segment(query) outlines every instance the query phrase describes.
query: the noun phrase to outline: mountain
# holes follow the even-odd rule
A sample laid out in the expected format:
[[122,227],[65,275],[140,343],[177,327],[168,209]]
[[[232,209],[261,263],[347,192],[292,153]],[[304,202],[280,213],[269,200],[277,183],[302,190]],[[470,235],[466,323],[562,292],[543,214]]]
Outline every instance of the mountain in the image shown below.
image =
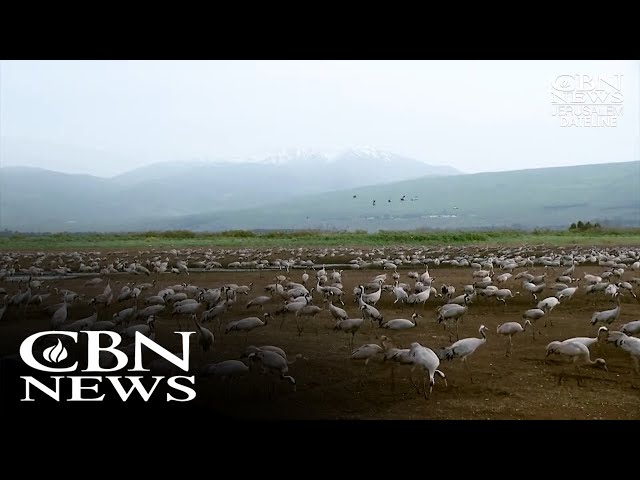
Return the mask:
[[[138,229],[140,225],[165,225],[189,215],[262,207],[310,194],[323,194],[330,191],[389,183],[432,175],[453,175],[461,173],[450,167],[429,165],[420,161],[372,149],[351,149],[331,154],[300,150],[287,151],[249,162],[231,161],[194,161],[155,163],[109,178],[67,174],[29,167],[5,167],[0,169],[0,229],[24,231],[109,231],[127,229]],[[3,162],[12,164],[12,158],[4,158]]]
[[[267,207],[187,216],[165,223],[163,228],[209,231],[236,229],[362,229],[366,230],[439,229],[528,228],[540,227],[565,228],[579,220],[626,226],[640,226],[640,161],[631,162],[537,169],[439,177],[427,177],[372,187],[365,187],[305,196]],[[145,228],[157,228],[161,225],[147,224]]]
[[84,171],[90,164],[92,173],[100,177],[109,177],[120,171],[136,159],[131,155],[124,155],[103,149],[84,147],[76,145],[61,144],[40,139],[0,136],[0,160],[3,166],[15,166],[19,165],[47,169],[49,165],[55,164],[60,172],[67,173]]
[[88,175],[73,175],[29,167],[5,167],[0,170],[0,229],[7,229],[25,231],[44,231],[56,226],[55,231],[74,231],[78,222],[94,224],[93,218],[101,214],[100,208],[114,193],[108,180]]

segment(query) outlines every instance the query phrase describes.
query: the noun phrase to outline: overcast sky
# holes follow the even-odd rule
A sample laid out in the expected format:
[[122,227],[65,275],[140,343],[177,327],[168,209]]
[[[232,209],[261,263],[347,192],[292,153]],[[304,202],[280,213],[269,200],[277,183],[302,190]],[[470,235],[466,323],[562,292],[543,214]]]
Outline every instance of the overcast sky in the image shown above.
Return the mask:
[[[158,161],[260,157],[290,148],[329,150],[353,147],[371,147],[415,158],[429,163],[450,165],[468,173],[542,167],[640,160],[640,61],[0,61],[0,164],[4,166],[21,164],[68,172],[107,176]],[[621,76],[622,116],[617,117],[617,127],[562,127],[560,118],[553,116],[552,86],[559,75]],[[570,78],[564,91],[576,90]]]

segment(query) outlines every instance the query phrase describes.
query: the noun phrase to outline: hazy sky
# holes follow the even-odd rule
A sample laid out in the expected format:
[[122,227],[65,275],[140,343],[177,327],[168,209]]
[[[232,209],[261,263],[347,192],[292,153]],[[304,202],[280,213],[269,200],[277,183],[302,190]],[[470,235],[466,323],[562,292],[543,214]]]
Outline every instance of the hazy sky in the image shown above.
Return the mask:
[[[289,148],[336,149],[367,146],[396,153],[435,164],[448,164],[466,172],[487,171],[640,160],[640,62],[634,61],[0,61],[0,165],[24,164],[68,172],[110,176],[151,162],[176,160],[259,157]],[[623,110],[616,127],[562,127],[560,118],[552,115],[552,84],[559,75],[623,76],[620,90]],[[577,91],[571,79],[564,78],[564,91]]]

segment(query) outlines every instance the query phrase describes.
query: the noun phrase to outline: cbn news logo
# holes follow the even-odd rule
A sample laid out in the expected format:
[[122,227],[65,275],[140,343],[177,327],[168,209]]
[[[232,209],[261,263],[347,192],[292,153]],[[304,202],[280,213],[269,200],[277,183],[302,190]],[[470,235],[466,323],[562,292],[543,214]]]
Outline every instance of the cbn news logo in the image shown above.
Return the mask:
[[[122,376],[104,376],[100,375],[84,376],[66,376],[55,375],[50,377],[55,381],[53,389],[31,376],[21,376],[25,383],[25,397],[20,401],[35,401],[31,396],[31,388],[34,387],[58,402],[60,401],[60,380],[67,377],[71,382],[71,395],[68,401],[103,401],[105,394],[98,396],[91,396],[85,391],[89,390],[98,393],[100,384],[105,379],[112,384],[122,401],[127,401],[135,389],[146,403],[162,380],[166,380],[168,386],[182,393],[187,398],[177,398],[167,392],[166,401],[188,402],[196,398],[196,392],[189,386],[180,382],[195,384],[195,376],[175,376],[171,377],[157,376],[152,377],[155,381],[148,391],[141,381],[142,375]],[[70,337],[77,343],[79,333],[87,335],[87,361],[86,368],[80,371],[84,373],[104,373],[120,371],[128,365],[129,359],[126,353],[116,348],[121,341],[120,335],[111,331],[84,331],[76,332],[54,331],[44,331],[29,336],[21,344],[19,353],[22,359],[29,367],[43,372],[62,373],[78,371],[78,362],[68,367],[54,367],[41,364],[35,357],[33,351],[34,344],[39,338],[49,335],[64,335]],[[142,366],[142,349],[143,345],[185,372],[189,372],[189,337],[197,332],[174,332],[182,336],[182,359],[139,332],[136,332],[134,366],[126,372],[150,372]],[[42,353],[45,361],[52,364],[58,363],[67,358],[68,353],[58,337],[58,343],[45,349]],[[116,360],[116,365],[110,368],[100,367],[100,357],[101,351],[113,355]],[[111,339],[111,345],[104,347],[100,346],[100,341],[105,335]],[[124,388],[130,384],[129,389]]]
[[623,116],[623,106],[624,96],[622,90],[623,74],[606,75],[574,74],[576,75],[563,74],[558,76],[552,81],[550,91],[553,108],[552,116],[557,117],[560,121],[560,127],[617,127],[619,119]]

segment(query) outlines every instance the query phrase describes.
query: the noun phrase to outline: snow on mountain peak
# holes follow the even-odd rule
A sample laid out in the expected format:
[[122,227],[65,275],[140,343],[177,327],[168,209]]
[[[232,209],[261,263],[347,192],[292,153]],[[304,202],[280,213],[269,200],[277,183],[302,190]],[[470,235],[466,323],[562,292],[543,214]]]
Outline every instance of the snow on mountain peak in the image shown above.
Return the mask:
[[344,157],[354,157],[374,159],[378,159],[385,163],[392,163],[397,162],[400,156],[372,147],[364,147],[355,147],[343,149],[326,149],[320,150],[309,148],[286,148],[274,154],[267,155],[262,160],[256,160],[260,163],[276,165],[313,161],[315,163],[331,164],[339,160]]
[[304,164],[313,165],[329,165],[339,161],[370,160],[378,164],[392,165],[407,159],[399,155],[369,146],[358,147],[325,149],[303,148],[284,148],[272,153],[264,155],[243,156],[209,159],[208,162],[197,159],[187,161],[193,165],[200,162],[218,164],[233,163],[244,163],[279,166]]
[[365,147],[353,147],[345,151],[361,157],[372,158],[377,158],[381,159],[384,163],[390,163],[398,159],[397,155],[384,151],[378,149],[373,147],[363,146]]
[[286,148],[274,154],[267,155],[266,157],[259,161],[259,163],[278,165],[282,165],[290,163],[294,163],[308,159],[310,157],[324,157],[323,153],[307,148]]

